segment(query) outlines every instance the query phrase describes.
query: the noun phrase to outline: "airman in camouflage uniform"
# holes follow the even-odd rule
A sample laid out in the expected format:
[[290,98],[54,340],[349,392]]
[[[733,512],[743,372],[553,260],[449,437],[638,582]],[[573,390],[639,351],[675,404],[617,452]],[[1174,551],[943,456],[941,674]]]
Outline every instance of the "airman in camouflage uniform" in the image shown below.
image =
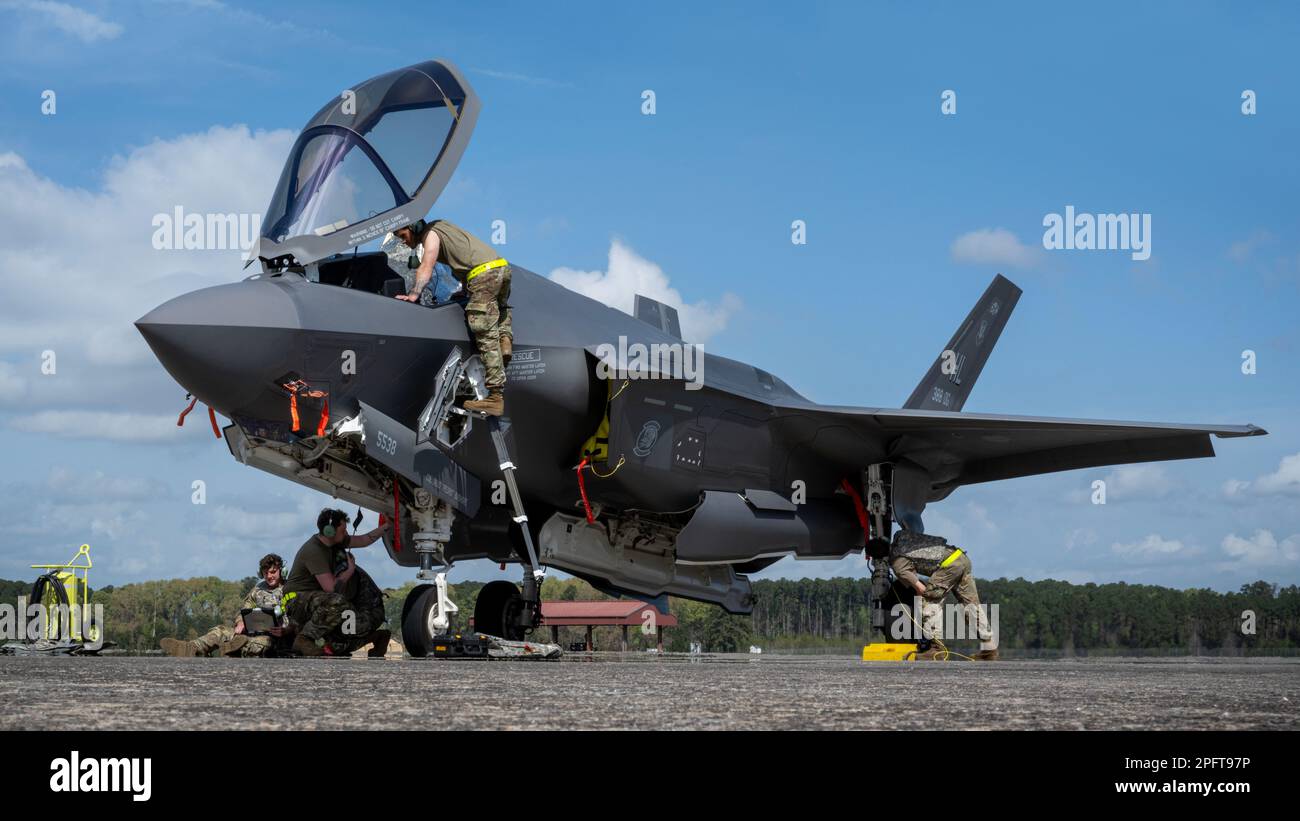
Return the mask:
[[[316,535],[308,539],[297,553],[288,577],[285,601],[291,618],[299,628],[292,650],[303,655],[346,655],[368,643],[374,643],[379,656],[386,649],[389,637],[388,631],[381,629],[385,617],[382,594],[369,576],[355,562],[349,548],[369,546],[382,536],[382,527],[365,534],[350,535],[347,531],[347,516],[343,511],[324,509],[318,517]],[[328,590],[321,585],[322,578],[328,583]]]
[[357,565],[355,573],[358,578],[356,600],[350,600],[340,593],[313,592],[295,596],[291,603],[291,611],[307,620],[299,634],[313,641],[324,639],[323,646],[329,646],[329,655],[348,655],[367,644],[380,642],[375,633],[384,632],[383,645],[387,645],[387,633],[380,630],[386,619],[383,603],[383,594],[367,573]]
[[246,595],[241,603],[241,615],[237,616],[233,627],[226,625],[217,625],[202,636],[188,641],[166,638],[160,642],[163,650],[172,656],[211,656],[215,654],[246,657],[261,657],[276,647],[279,637],[267,634],[246,635],[242,615],[242,610],[261,609],[276,610],[280,608],[284,590],[282,579],[283,560],[277,554],[267,554],[259,564],[259,573],[262,577]]
[[422,220],[397,230],[393,234],[410,248],[423,247],[423,255],[410,292],[397,298],[418,303],[424,289],[432,277],[435,263],[445,263],[464,286],[469,298],[465,308],[467,324],[474,338],[485,372],[485,384],[489,392],[487,399],[466,401],[465,409],[497,416],[503,414],[506,371],[511,357],[513,344],[512,315],[508,304],[511,280],[510,265],[487,244],[458,226],[443,220],[426,223]]
[[[985,612],[981,607],[969,557],[962,549],[950,546],[944,538],[922,534],[904,529],[896,534],[890,550],[891,567],[899,581],[922,597],[922,636],[929,640],[942,636],[943,620],[943,601],[950,592],[966,609],[967,623],[976,623],[981,648],[976,658],[982,660],[993,660],[997,658],[996,640],[989,628]],[[921,583],[920,575],[928,576],[928,582]]]
[[467,288],[469,299],[465,309],[468,326],[473,333],[478,350],[485,369],[485,383],[489,390],[503,391],[506,381],[505,369],[512,351],[513,334],[511,309],[507,303],[510,295],[511,273],[509,264],[480,273],[468,281]]

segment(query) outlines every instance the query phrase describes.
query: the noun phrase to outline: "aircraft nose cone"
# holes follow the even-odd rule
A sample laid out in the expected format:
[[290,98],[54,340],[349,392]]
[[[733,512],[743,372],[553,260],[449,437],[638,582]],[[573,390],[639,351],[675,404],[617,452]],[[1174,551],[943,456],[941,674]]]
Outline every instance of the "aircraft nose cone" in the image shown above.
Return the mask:
[[229,416],[256,399],[279,373],[295,345],[295,333],[301,324],[293,298],[275,283],[253,280],[199,290],[167,301],[134,323],[164,367],[184,388],[205,403]]

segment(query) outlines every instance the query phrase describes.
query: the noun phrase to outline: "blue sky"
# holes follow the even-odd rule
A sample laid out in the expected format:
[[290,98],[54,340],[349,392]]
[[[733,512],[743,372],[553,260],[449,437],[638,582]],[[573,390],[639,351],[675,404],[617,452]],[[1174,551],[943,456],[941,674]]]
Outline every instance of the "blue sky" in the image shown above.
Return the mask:
[[[1296,146],[1300,141],[1300,13],[1286,4],[1118,3],[1050,10],[1039,5],[673,4],[622,9],[607,4],[445,3],[413,12],[411,5],[279,4],[156,2],[0,2],[0,439],[11,532],[0,546],[0,578],[25,578],[31,561],[50,561],[90,541],[105,584],[165,576],[245,575],[267,549],[289,554],[305,537],[321,498],[236,464],[197,417],[179,432],[160,422],[180,411],[182,396],[128,324],[173,294],[242,277],[238,252],[153,250],[150,217],[179,204],[192,211],[262,211],[295,131],[337,91],[382,71],[436,56],[456,62],[485,101],[474,139],[437,211],[485,234],[495,218],[507,221],[509,259],[540,273],[597,272],[610,293],[648,283],[699,320],[709,350],[768,368],[817,402],[898,407],[994,274],[1006,273],[1025,293],[965,410],[1130,420],[1260,424],[1268,438],[1216,441],[1217,459],[1075,472],[966,488],[927,510],[927,526],[970,547],[977,574],[1232,588],[1252,579],[1300,583],[1300,330],[1300,243]],[[1152,257],[1136,262],[1124,251],[1045,251],[1042,219],[1070,205],[1082,212],[1151,214]],[[865,574],[855,556],[842,562],[783,562],[764,575]],[[1092,480],[1108,481],[1108,504],[1089,503]],[[374,559],[378,578],[399,584],[407,575]],[[56,375],[39,372],[43,350],[59,354]],[[208,504],[190,504],[193,480],[207,483]],[[791,244],[792,221],[805,220],[808,243]],[[1243,116],[1241,93],[1255,91],[1258,113]],[[1245,349],[1256,351],[1257,374],[1240,372]],[[956,92],[956,114],[940,113],[941,93]],[[56,91],[57,113],[41,114],[44,90]],[[642,91],[655,92],[656,113],[642,115]]]

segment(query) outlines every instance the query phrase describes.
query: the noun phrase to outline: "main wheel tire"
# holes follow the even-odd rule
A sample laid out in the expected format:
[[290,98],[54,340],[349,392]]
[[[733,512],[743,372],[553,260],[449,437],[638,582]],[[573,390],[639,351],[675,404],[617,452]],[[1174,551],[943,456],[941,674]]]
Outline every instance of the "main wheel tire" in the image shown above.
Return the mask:
[[513,583],[501,579],[489,583],[480,590],[475,607],[474,616],[476,632],[516,641],[524,640],[527,632],[517,624],[519,611],[523,604],[519,587]]
[[431,649],[434,632],[432,621],[436,615],[437,603],[437,589],[434,584],[417,585],[407,596],[403,605],[401,626],[403,643],[407,652],[413,657],[420,658],[427,656]]

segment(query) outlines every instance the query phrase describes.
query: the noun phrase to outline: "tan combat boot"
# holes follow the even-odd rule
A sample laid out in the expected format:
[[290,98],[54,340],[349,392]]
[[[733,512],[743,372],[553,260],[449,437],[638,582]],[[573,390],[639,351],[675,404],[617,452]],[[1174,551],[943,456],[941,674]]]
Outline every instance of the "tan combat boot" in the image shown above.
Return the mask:
[[502,389],[492,389],[485,400],[470,400],[465,402],[463,406],[467,411],[476,412],[499,417],[504,413],[504,397]]
[[984,650],[981,650],[976,653],[974,657],[975,660],[988,661],[994,661],[999,659],[999,654],[997,649]]
[[164,653],[170,656],[177,657],[196,657],[202,654],[196,645],[191,641],[180,640],[173,638],[165,638],[160,641],[160,646]]
[[508,367],[510,363],[512,355],[512,337],[503,335],[500,339],[500,350],[503,361],[503,367]]
[[222,643],[220,650],[221,656],[238,656],[243,648],[248,642],[250,638],[246,635],[240,634],[235,636],[230,640]]
[[298,635],[295,639],[291,649],[295,652],[305,657],[320,657],[325,655],[325,651],[314,641],[303,635]]

